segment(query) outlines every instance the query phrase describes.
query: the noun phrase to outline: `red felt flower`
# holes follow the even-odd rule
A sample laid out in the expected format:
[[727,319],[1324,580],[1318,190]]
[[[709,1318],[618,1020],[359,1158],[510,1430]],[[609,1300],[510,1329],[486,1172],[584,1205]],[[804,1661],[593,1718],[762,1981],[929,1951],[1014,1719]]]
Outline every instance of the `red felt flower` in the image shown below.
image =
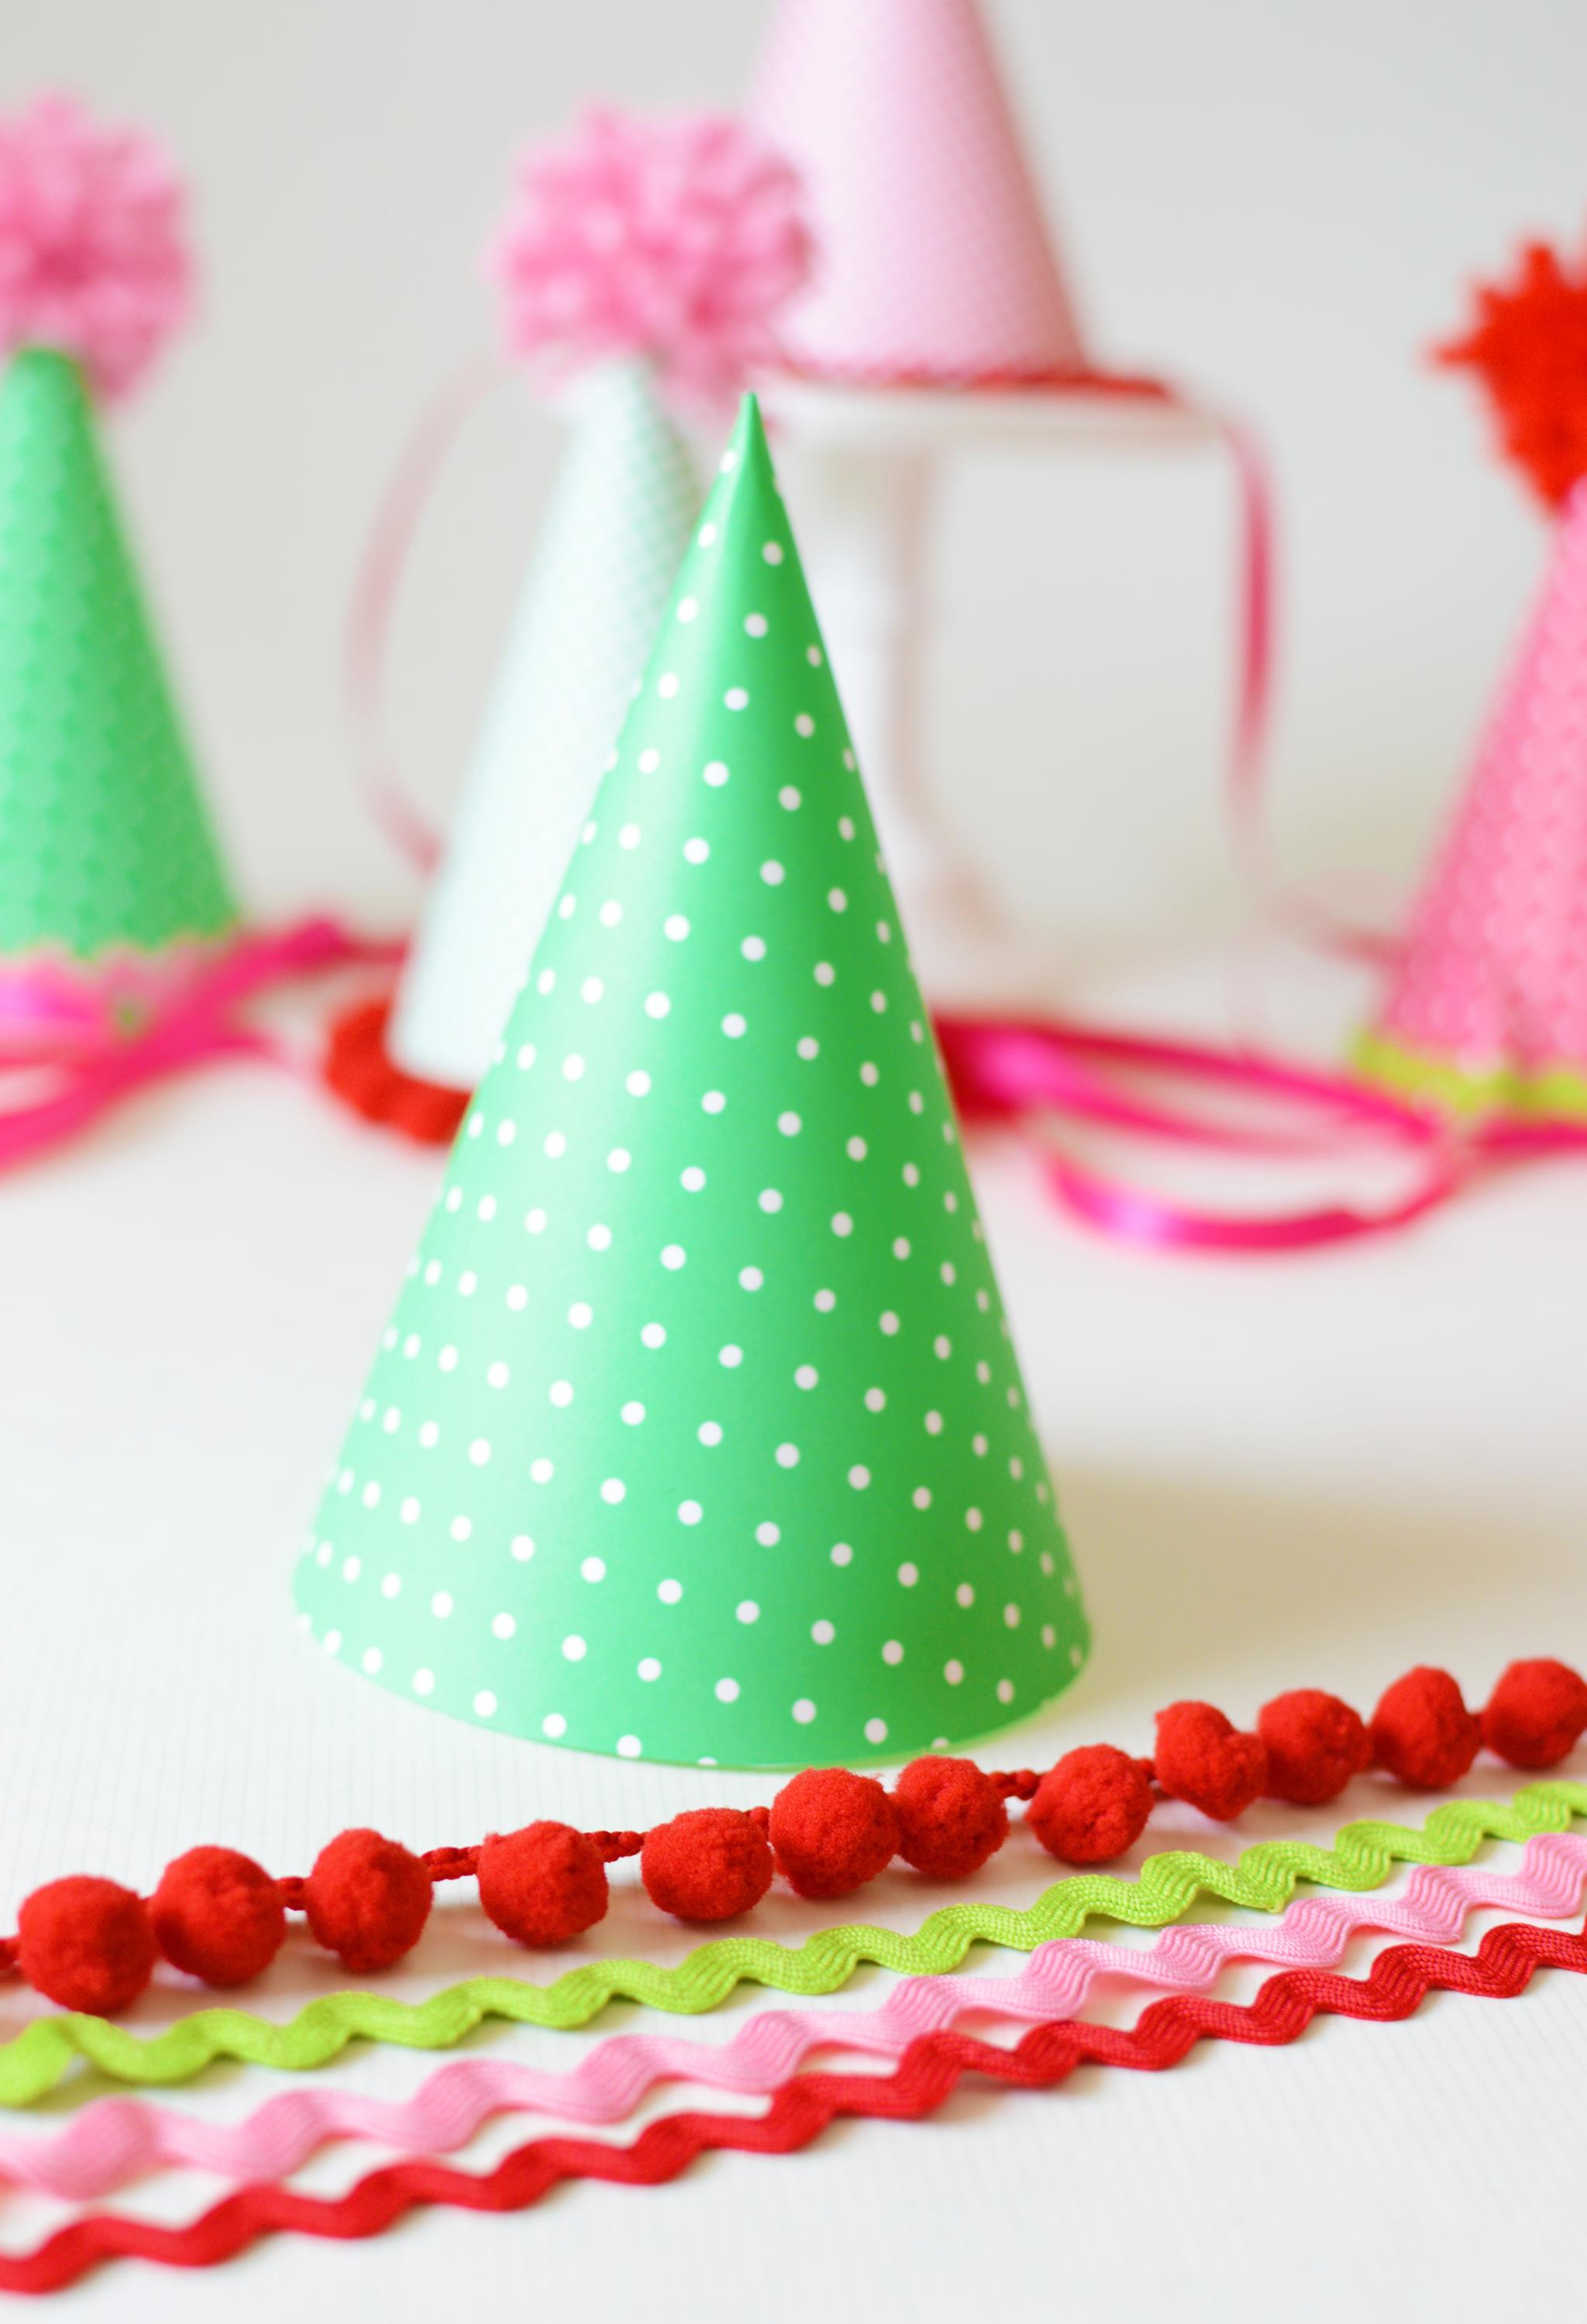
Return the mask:
[[1587,261],[1574,272],[1549,246],[1537,242],[1523,248],[1511,282],[1477,286],[1477,319],[1465,335],[1437,348],[1438,361],[1476,370],[1491,401],[1503,447],[1549,506],[1558,507],[1587,469]]

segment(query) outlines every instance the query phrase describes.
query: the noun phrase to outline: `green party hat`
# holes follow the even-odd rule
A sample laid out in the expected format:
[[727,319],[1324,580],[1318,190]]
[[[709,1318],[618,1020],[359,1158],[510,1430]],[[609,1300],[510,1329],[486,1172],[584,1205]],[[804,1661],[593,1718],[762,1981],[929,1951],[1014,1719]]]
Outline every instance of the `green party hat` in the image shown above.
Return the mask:
[[325,1649],[401,1694],[512,1732],[624,1757],[755,1766],[895,1757],[987,1733],[1052,1698],[1083,1663],[1088,1633],[933,1044],[756,408],[749,401],[688,553],[657,647],[494,1064],[469,1113],[295,1578],[299,1609]]
[[17,352],[0,380],[0,955],[49,949],[89,961],[117,946],[151,953],[177,940],[222,934],[238,913],[204,807],[100,449],[86,383],[75,360],[39,346]]

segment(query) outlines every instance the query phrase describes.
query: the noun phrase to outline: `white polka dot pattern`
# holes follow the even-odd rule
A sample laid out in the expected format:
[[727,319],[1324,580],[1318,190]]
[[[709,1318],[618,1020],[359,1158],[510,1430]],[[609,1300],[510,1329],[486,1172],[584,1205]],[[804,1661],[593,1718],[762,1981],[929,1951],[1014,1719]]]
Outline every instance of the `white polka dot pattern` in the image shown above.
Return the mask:
[[[678,585],[696,615],[663,638],[566,880],[495,1065],[480,1089],[298,1572],[298,1600],[327,1647],[387,1686],[466,1718],[576,1747],[665,1759],[760,1766],[890,1756],[990,1731],[1058,1692],[1084,1657],[1087,1632],[932,1043],[846,733],[752,403]],[[779,799],[797,761],[800,805]]]
[[1587,495],[1578,491],[1561,514],[1548,579],[1499,695],[1468,788],[1426,881],[1366,1063],[1392,1079],[1461,1102],[1587,1116],[1587,816],[1583,812],[1583,736],[1587,732]]

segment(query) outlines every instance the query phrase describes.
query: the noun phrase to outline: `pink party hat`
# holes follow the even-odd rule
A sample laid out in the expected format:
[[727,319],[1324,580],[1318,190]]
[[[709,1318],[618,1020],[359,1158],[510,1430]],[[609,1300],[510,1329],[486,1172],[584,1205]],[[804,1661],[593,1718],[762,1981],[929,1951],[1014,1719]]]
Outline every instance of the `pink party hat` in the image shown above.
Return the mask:
[[1361,1060],[1376,1075],[1463,1106],[1519,1106],[1587,1112],[1587,485],[1579,484],[1566,507],[1542,591],[1483,741],[1469,787],[1421,898],[1386,1009]]
[[950,385],[1045,383],[1086,375],[1087,364],[1047,225],[976,0],[780,0],[750,104],[751,118],[802,173],[819,249],[815,281],[781,327],[785,355],[801,369],[833,378],[877,383]]
[[1541,246],[1525,253],[1516,284],[1481,291],[1478,325],[1443,358],[1472,366],[1485,379],[1506,447],[1544,501],[1562,512],[1544,586],[1501,690],[1464,795],[1419,900],[1384,1011],[1361,1047],[1361,1062],[1375,1077],[1465,1110],[1502,1108],[1587,1114],[1587,271],[1575,280]]

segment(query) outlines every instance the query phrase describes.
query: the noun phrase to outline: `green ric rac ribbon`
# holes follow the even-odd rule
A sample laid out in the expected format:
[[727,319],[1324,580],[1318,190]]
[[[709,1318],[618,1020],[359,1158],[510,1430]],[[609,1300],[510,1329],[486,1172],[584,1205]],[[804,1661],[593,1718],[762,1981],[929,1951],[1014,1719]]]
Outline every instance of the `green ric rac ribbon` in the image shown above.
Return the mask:
[[1439,1805],[1420,1830],[1371,1819],[1345,1824],[1331,1849],[1288,1840],[1255,1843],[1232,1866],[1193,1851],[1168,1851],[1149,1859],[1135,1881],[1097,1873],[1068,1877],[1049,1886],[1029,1911],[970,1901],[934,1911],[913,1936],[862,1923],[823,1930],[796,1947],[748,1935],[706,1942],[672,1968],[622,1958],[585,1964],[543,1985],[503,1976],[466,1979],[417,2005],[360,1991],[320,1997],[283,2025],[235,2008],[204,2008],[155,2036],[143,2037],[96,2016],[70,2014],[38,2019],[0,2049],[0,2105],[23,2107],[57,2087],[78,2058],[122,2083],[162,2086],[182,2084],[221,2058],[300,2072],[328,2064],[357,2038],[430,2051],[454,2048],[489,2017],[568,2031],[587,2025],[612,2000],[625,1999],[683,2015],[718,2008],[742,1982],[815,1997],[841,1990],[864,1962],[909,1975],[952,1973],[978,1942],[1021,1952],[1078,1932],[1093,1916],[1151,1929],[1185,1918],[1200,1896],[1273,1914],[1287,1907],[1300,1882],[1360,1894],[1382,1886],[1396,1864],[1467,1865],[1488,1839],[1518,1843],[1587,1817],[1587,1784],[1552,1779],[1527,1786],[1510,1804],[1462,1801]]

